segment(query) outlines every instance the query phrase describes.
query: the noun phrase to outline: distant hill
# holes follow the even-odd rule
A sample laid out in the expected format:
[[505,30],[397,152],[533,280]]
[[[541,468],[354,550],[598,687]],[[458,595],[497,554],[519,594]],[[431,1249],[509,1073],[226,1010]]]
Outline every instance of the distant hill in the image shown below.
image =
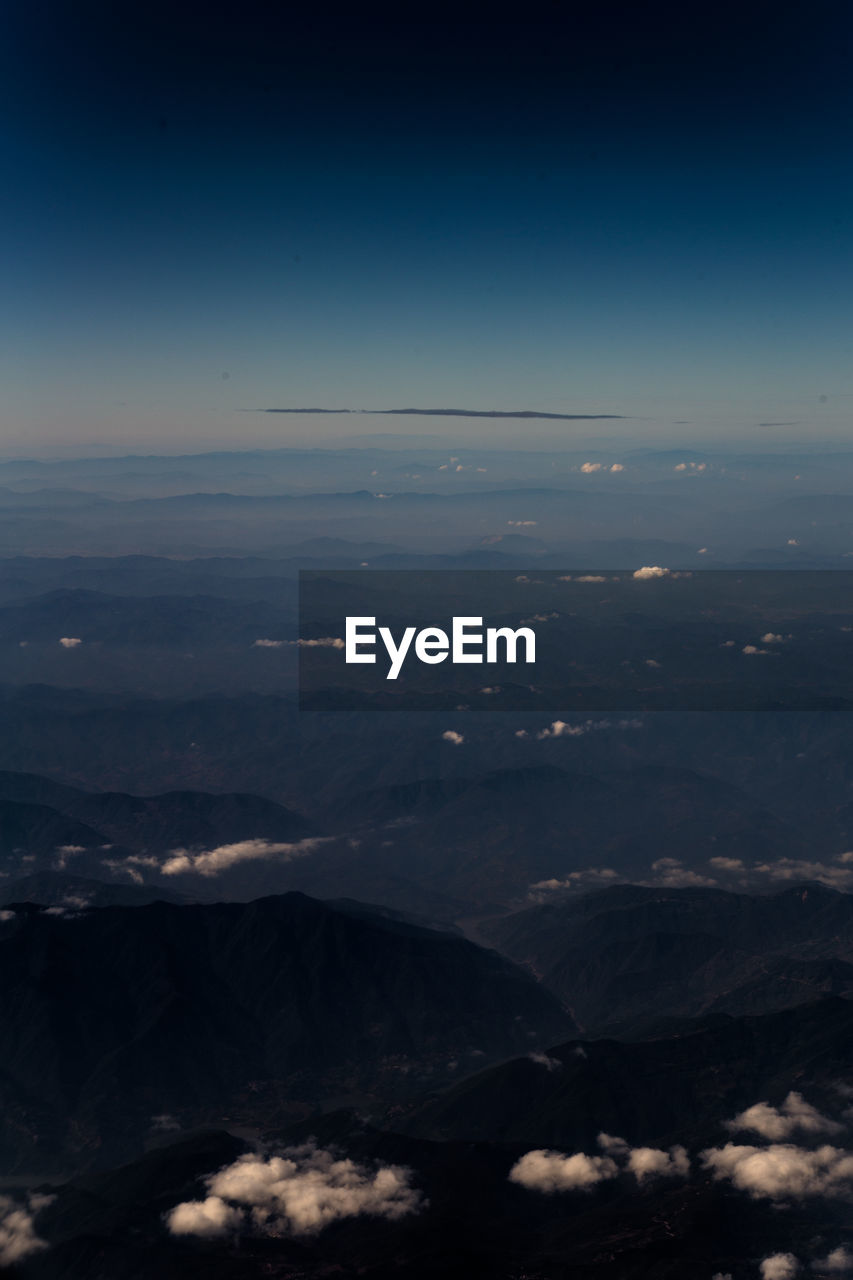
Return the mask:
[[675,1142],[705,1146],[723,1138],[722,1121],[763,1098],[778,1106],[788,1092],[807,1083],[811,1102],[826,1099],[832,1112],[841,1110],[836,1084],[848,1074],[853,1048],[853,1002],[835,998],[760,1017],[733,1018],[723,1015],[683,1026],[679,1031],[634,1044],[614,1040],[574,1041],[552,1048],[537,1060],[529,1056],[486,1070],[423,1105],[398,1126],[414,1136],[436,1140],[503,1142],[566,1150],[593,1149],[599,1131],[623,1136],[629,1143],[667,1146]]
[[834,994],[853,994],[853,896],[811,883],[757,896],[706,888],[652,888],[624,885],[593,892],[567,903],[539,906],[483,925],[480,933],[507,955],[531,968],[573,1012],[586,1033],[598,1035],[638,1033],[663,1017],[695,1017],[709,1012],[764,1013]]
[[573,1023],[554,997],[514,964],[449,932],[436,932],[388,915],[333,907],[297,893],[247,904],[119,906],[54,914],[34,906],[6,910],[0,927],[0,1161],[7,1171],[102,1165],[134,1153],[158,1113],[173,1113],[185,1127],[229,1116],[248,1124],[280,1122],[336,1098],[409,1097],[426,1086],[571,1033]]

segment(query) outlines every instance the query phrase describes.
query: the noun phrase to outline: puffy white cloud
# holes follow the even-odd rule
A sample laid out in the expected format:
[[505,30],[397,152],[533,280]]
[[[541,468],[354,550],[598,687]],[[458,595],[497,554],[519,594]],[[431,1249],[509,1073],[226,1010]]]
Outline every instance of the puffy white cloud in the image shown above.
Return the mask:
[[321,637],[305,639],[300,638],[295,642],[298,647],[303,647],[312,648],[316,647],[325,648],[331,648],[342,651],[345,647],[345,641],[339,637]]
[[809,1197],[847,1198],[853,1190],[853,1153],[827,1144],[811,1151],[791,1144],[772,1144],[764,1148],[728,1143],[723,1147],[706,1150],[700,1158],[716,1180],[728,1180],[738,1189],[757,1199],[765,1198],[779,1201]]
[[57,856],[55,860],[56,867],[60,870],[65,869],[69,859],[86,852],[85,846],[67,844],[58,846],[56,850]]
[[753,644],[747,644],[742,647],[742,652],[746,655],[752,656],[757,655],[768,655],[770,651],[766,649],[762,649]]
[[814,1271],[827,1275],[838,1275],[853,1272],[853,1253],[846,1246],[842,1245],[830,1252],[826,1258],[815,1260],[811,1265]]
[[813,1136],[830,1136],[843,1132],[844,1126],[823,1115],[813,1106],[805,1101],[800,1093],[793,1091],[788,1094],[781,1107],[776,1108],[762,1101],[743,1111],[724,1126],[732,1132],[753,1131],[770,1140],[782,1141],[798,1133]]
[[35,1229],[34,1219],[39,1210],[52,1202],[53,1197],[31,1195],[25,1205],[5,1195],[0,1195],[0,1267],[11,1267],[33,1254],[48,1248],[47,1243],[38,1236]]
[[853,888],[853,866],[847,852],[838,856],[833,863],[786,858],[779,859],[774,862],[756,863],[751,870],[754,875],[766,877],[772,881],[783,882],[813,880],[840,890]]
[[[587,720],[582,723],[570,724],[561,720],[555,720],[547,727],[537,732],[535,736],[538,740],[567,737],[574,738],[593,732],[603,731],[613,729],[628,730],[639,729],[643,728],[643,722],[637,719],[613,721],[606,719],[597,721]],[[516,736],[528,736],[526,731],[516,731]]]
[[741,872],[745,870],[745,864],[741,859],[724,856],[716,856],[709,859],[709,865],[713,867],[717,870],[733,872]]
[[534,1051],[527,1056],[534,1062],[542,1066],[549,1072],[551,1072],[562,1069],[562,1064],[559,1059],[554,1058],[541,1051]]
[[315,1234],[334,1221],[362,1215],[397,1220],[418,1210],[422,1206],[421,1194],[410,1184],[411,1170],[387,1164],[373,1170],[309,1143],[285,1150],[282,1155],[265,1157],[249,1153],[205,1180],[209,1194],[204,1200],[183,1202],[166,1215],[167,1227],[172,1234],[220,1236],[242,1229],[272,1235],[306,1236]]
[[263,839],[251,839],[224,845],[206,851],[196,852],[181,848],[173,850],[159,869],[167,876],[192,873],[211,878],[238,864],[249,861],[268,860],[274,858],[286,862],[311,854],[332,837],[313,837],[294,842],[276,842]]
[[528,1189],[548,1194],[573,1190],[590,1190],[603,1181],[617,1177],[619,1171],[615,1161],[606,1156],[588,1156],[580,1152],[569,1156],[546,1149],[537,1149],[527,1153],[517,1161],[510,1171],[509,1180]]
[[762,1280],[793,1280],[799,1270],[799,1263],[796,1257],[790,1253],[777,1253],[764,1258],[760,1265],[760,1272]]
[[590,474],[598,472],[602,469],[603,464],[599,462],[586,462],[581,465],[580,470],[583,474]]
[[625,465],[618,463],[614,463],[609,468],[612,473],[622,473],[625,469]]
[[[590,574],[583,575],[579,575],[575,580],[579,583],[593,583],[597,584],[604,583],[608,580],[604,575]],[[569,578],[560,580],[570,580]]]
[[561,720],[555,720],[551,725],[537,733],[537,738],[541,739],[565,737],[575,737],[582,736],[586,731],[585,727],[580,724],[570,724]]
[[532,883],[529,887],[528,896],[537,901],[544,901],[549,893],[556,893],[588,885],[609,884],[624,878],[616,870],[609,868],[587,868],[570,872],[560,878],[555,877]]
[[646,580],[666,577],[670,575],[670,569],[660,566],[644,566],[634,571],[633,578],[639,580]]
[[791,634],[785,634],[768,632],[760,637],[762,643],[769,644],[783,644],[789,641],[793,638]]
[[209,1196],[203,1201],[190,1201],[179,1204],[166,1216],[168,1229],[172,1235],[190,1235],[202,1237],[216,1237],[237,1231],[243,1223],[244,1217],[243,1211],[234,1206],[228,1205],[219,1196]]
[[460,745],[464,743],[464,735],[454,730],[449,729],[443,732],[441,736],[443,740],[454,745]]
[[690,1171],[690,1163],[685,1147],[678,1145],[666,1150],[648,1147],[632,1147],[623,1138],[602,1132],[598,1136],[598,1144],[607,1155],[623,1162],[623,1167],[640,1182],[651,1176],[668,1177],[676,1176],[687,1177]]
[[258,638],[253,643],[252,647],[277,649],[283,646],[284,641],[278,639],[262,638]]
[[82,644],[82,639],[74,637],[61,637],[58,643],[64,648],[69,649],[77,647]]
[[717,883],[714,879],[684,867],[680,860],[672,857],[665,857],[652,862],[651,869],[654,874],[653,884],[668,887],[714,887]]
[[650,1176],[668,1177],[677,1176],[686,1177],[690,1170],[690,1162],[684,1146],[674,1146],[668,1151],[646,1147],[632,1148],[628,1157],[627,1168],[640,1182]]
[[513,1165],[509,1175],[510,1180],[529,1189],[549,1194],[560,1191],[579,1190],[588,1191],[600,1183],[615,1178],[623,1171],[631,1173],[639,1183],[650,1177],[687,1177],[690,1171],[690,1163],[685,1149],[678,1145],[667,1150],[645,1147],[632,1147],[624,1139],[601,1132],[597,1141],[604,1155],[592,1156],[581,1153],[566,1155],[552,1150],[540,1149],[529,1152]]

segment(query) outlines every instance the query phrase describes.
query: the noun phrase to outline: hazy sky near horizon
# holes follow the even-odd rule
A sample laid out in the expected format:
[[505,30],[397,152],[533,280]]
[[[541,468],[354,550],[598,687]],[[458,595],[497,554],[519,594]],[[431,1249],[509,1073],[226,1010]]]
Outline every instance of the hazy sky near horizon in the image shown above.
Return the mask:
[[[5,257],[0,315],[0,452],[99,447],[144,449],[316,441],[380,430],[446,433],[460,426],[437,419],[293,418],[253,412],[270,407],[393,408],[402,406],[624,414],[626,439],[704,441],[745,433],[749,441],[848,438],[853,402],[853,271],[850,62],[853,9],[841,0],[801,4],[532,4],[512,9],[461,6],[326,7],[314,15],[267,3],[113,6],[99,0],[31,6],[17,0],[3,8],[0,66],[4,192],[0,218]],[[528,429],[471,419],[467,436],[505,441]],[[529,433],[589,438],[594,423]]]

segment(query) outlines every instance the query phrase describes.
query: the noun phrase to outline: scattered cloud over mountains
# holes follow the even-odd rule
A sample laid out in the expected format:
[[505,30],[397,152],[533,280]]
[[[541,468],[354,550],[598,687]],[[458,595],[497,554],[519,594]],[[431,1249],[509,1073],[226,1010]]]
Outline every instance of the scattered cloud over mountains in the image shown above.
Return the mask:
[[26,1258],[47,1248],[46,1242],[39,1237],[35,1228],[35,1218],[38,1212],[52,1202],[52,1197],[34,1194],[23,1203],[5,1195],[0,1195],[0,1268],[12,1267]]
[[604,1181],[615,1179],[622,1172],[631,1173],[639,1183],[650,1177],[687,1177],[690,1171],[690,1163],[685,1149],[679,1145],[666,1150],[648,1147],[633,1147],[623,1139],[602,1133],[598,1136],[598,1144],[604,1154],[591,1156],[581,1152],[567,1155],[549,1149],[539,1149],[528,1152],[515,1163],[509,1173],[509,1180],[529,1190],[550,1194],[575,1190],[588,1191]]
[[203,1200],[181,1202],[165,1216],[170,1234],[219,1237],[244,1231],[257,1234],[298,1237],[312,1236],[337,1220],[362,1216],[398,1220],[423,1208],[421,1193],[411,1184],[411,1170],[387,1164],[371,1169],[310,1143],[270,1156],[247,1154],[206,1179],[208,1194]]
[[264,839],[251,839],[223,845],[209,850],[197,852],[185,849],[173,849],[160,867],[162,874],[170,876],[191,873],[195,873],[207,877],[213,877],[243,862],[275,859],[285,862],[311,854],[320,846],[329,841],[330,837],[311,837],[299,841],[291,842],[277,842]]

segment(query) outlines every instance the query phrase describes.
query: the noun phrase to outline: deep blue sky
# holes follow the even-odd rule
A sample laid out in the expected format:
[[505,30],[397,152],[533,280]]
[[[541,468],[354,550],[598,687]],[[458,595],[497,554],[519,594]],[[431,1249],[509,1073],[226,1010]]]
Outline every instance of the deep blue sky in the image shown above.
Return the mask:
[[[853,10],[845,0],[804,4],[528,4],[511,9],[420,5],[324,7],[315,16],[284,6],[14,3],[3,8],[1,72],[3,194],[0,222],[5,261],[0,305],[1,451],[98,442],[136,448],[341,435],[343,420],[266,418],[240,411],[271,406],[391,407],[401,404],[625,413],[638,443],[657,434],[682,440],[760,431],[759,421],[792,420],[791,437],[845,435],[853,407],[851,181]],[[389,429],[388,420],[359,420],[357,428]]]

